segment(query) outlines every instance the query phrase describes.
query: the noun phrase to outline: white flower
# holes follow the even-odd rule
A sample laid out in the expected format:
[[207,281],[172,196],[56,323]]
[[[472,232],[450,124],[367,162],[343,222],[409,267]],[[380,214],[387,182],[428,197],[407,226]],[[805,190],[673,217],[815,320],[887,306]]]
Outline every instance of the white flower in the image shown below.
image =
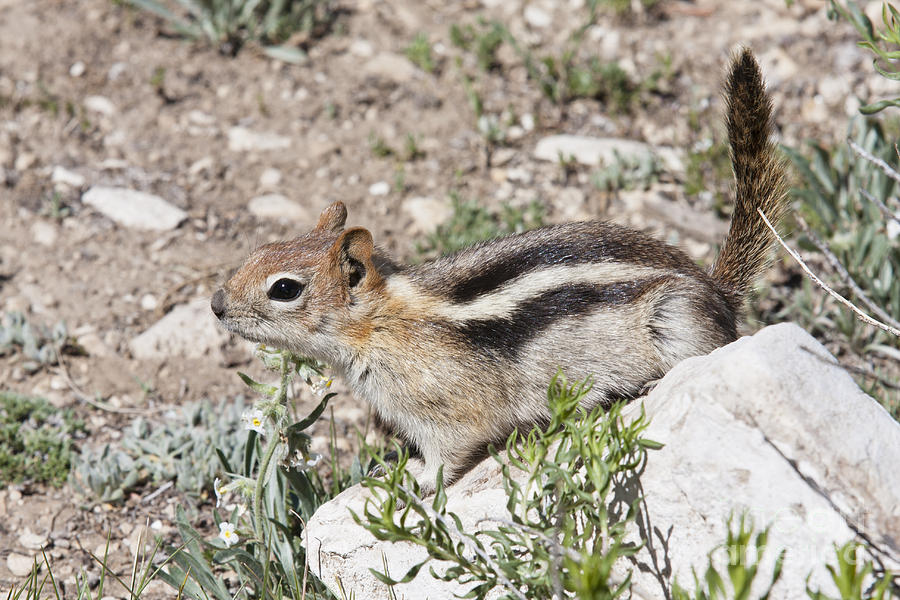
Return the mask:
[[241,419],[244,424],[246,429],[255,431],[261,435],[265,434],[264,421],[264,415],[262,411],[257,409],[253,409],[246,411],[242,414]]
[[228,522],[223,522],[219,524],[220,529],[219,538],[224,542],[227,547],[229,547],[239,542],[239,537],[235,531],[235,525]]
[[310,385],[311,390],[317,395],[322,396],[329,389],[333,382],[333,378],[325,378],[323,377],[318,380]]
[[322,455],[317,453],[308,453],[297,450],[292,458],[291,458],[289,463],[290,467],[300,471],[304,471],[314,467],[319,463],[322,458]]

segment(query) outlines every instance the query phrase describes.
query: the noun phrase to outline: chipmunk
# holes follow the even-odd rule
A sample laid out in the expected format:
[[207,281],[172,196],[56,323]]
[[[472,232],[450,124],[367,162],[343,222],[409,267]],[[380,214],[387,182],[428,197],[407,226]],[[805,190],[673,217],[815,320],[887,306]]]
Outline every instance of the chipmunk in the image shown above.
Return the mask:
[[548,226],[488,241],[420,265],[400,266],[375,247],[371,233],[362,227],[344,228],[348,211],[339,201],[324,209],[313,231],[292,240],[267,244],[254,251],[227,284],[212,295],[211,308],[225,328],[245,338],[321,360],[340,372],[355,392],[369,401],[379,417],[424,457],[425,471],[419,478],[424,495],[433,491],[439,466],[448,485],[492,443],[502,443],[512,431],[548,423],[547,386],[560,368],[570,379],[592,378],[593,387],[583,402],[587,408],[638,395],[647,382],[660,378],[680,360],[709,352],[736,339],[745,293],[764,267],[774,239],[756,211],[760,207],[774,223],[785,210],[785,173],[771,140],[771,106],[758,65],[749,49],[734,57],[725,87],[726,121],[736,182],[736,203],[728,236],[710,273],[700,269],[684,252],[637,231],[606,222],[583,222]]

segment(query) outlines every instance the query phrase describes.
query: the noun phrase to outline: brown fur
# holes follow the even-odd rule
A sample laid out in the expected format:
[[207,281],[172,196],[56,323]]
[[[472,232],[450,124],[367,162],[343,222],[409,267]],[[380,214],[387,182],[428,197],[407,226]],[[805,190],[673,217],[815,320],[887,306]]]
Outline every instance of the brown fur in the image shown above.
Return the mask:
[[324,209],[314,230],[291,241],[265,245],[256,251],[212,300],[211,307],[226,328],[249,339],[323,360],[344,376],[358,395],[367,398],[381,421],[422,452],[427,470],[420,479],[425,491],[432,490],[438,467],[444,465],[444,480],[449,483],[490,444],[501,443],[514,429],[547,424],[546,387],[559,368],[572,380],[592,377],[593,387],[583,404],[589,407],[631,397],[682,359],[708,352],[735,339],[744,294],[765,264],[772,240],[755,211],[758,206],[776,221],[784,205],[784,172],[770,140],[771,107],[753,56],[746,50],[734,59],[726,87],[727,120],[737,189],[733,222],[719,258],[710,274],[700,269],[684,253],[644,234],[612,224],[592,222],[557,225],[493,240],[415,267],[401,267],[376,250],[370,232],[358,227],[344,230],[347,210],[339,201]]

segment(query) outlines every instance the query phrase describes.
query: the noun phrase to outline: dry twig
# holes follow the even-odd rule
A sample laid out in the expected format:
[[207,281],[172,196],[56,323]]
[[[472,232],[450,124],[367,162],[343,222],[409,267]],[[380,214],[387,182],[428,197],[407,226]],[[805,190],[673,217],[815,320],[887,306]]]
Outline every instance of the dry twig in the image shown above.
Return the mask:
[[796,251],[789,247],[770,222],[762,210],[758,209],[758,212],[768,227],[782,246],[801,267],[813,281],[837,300],[852,310],[857,316],[861,320],[866,323],[877,327],[900,338],[900,329],[891,326],[881,322],[871,317],[832,289],[826,284],[809,268]]

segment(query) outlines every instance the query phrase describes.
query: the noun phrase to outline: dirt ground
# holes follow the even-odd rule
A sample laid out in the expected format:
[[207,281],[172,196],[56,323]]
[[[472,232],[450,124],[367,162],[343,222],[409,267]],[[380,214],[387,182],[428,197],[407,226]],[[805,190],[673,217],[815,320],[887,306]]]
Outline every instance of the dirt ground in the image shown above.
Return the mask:
[[[543,203],[548,221],[595,217],[630,223],[680,243],[696,257],[710,260],[725,220],[716,216],[712,233],[692,225],[716,214],[708,197],[687,197],[681,189],[685,174],[676,169],[663,173],[653,190],[614,194],[599,191],[591,182],[591,167],[577,167],[573,176],[564,178],[559,165],[533,157],[536,141],[553,133],[629,138],[686,152],[711,136],[720,136],[720,82],[729,52],[744,43],[758,54],[772,89],[781,142],[798,147],[805,140],[841,141],[858,101],[884,96],[884,86],[848,24],[828,22],[824,0],[733,0],[663,1],[659,11],[623,18],[605,14],[584,42],[604,60],[616,60],[637,81],[671,60],[659,90],[642,93],[631,111],[614,110],[600,101],[578,100],[563,113],[545,101],[514,55],[501,53],[502,70],[478,77],[487,112],[513,114],[520,122],[487,164],[484,144],[457,69],[447,28],[454,23],[473,23],[479,15],[503,20],[521,40],[540,48],[558,49],[585,13],[581,1],[344,1],[332,31],[309,45],[309,60],[299,66],[277,62],[250,46],[233,58],[173,35],[154,17],[110,0],[0,0],[0,312],[23,311],[29,320],[49,327],[62,319],[89,355],[68,357],[68,371],[78,388],[118,408],[154,411],[208,397],[215,402],[244,392],[234,366],[255,372],[245,345],[233,344],[202,357],[134,358],[129,343],[175,306],[208,297],[253,246],[304,231],[327,204],[339,198],[349,207],[349,223],[369,227],[377,242],[400,257],[409,257],[429,226],[412,199],[427,198],[448,205],[451,191],[489,205]],[[96,571],[86,551],[100,551],[109,533],[113,547],[111,565],[125,573],[138,527],[146,523],[172,537],[175,504],[190,502],[171,489],[144,503],[149,488],[117,505],[93,505],[69,491],[26,485],[0,490],[0,595],[18,581],[5,562],[9,553],[33,554],[21,544],[25,531],[50,538],[47,551],[57,577],[71,587],[73,574],[83,567]],[[0,358],[0,388],[46,397],[57,406],[74,408],[87,422],[89,443],[113,439],[132,417],[86,405],[57,366],[28,374],[16,353]],[[103,184],[154,193],[189,213],[179,228],[162,233],[119,226],[80,200],[85,190]],[[406,60],[402,51],[420,31],[435,45],[436,74],[424,73]],[[290,142],[274,150],[241,149],[228,142],[234,127],[286,137]],[[254,215],[247,207],[251,198],[277,192],[298,204],[295,211],[281,219]],[[370,145],[374,135],[398,150],[414,134],[424,155],[411,160],[376,156]],[[361,401],[344,393],[334,415],[345,434],[367,414]],[[661,192],[666,201],[652,211],[642,210],[641,195]],[[80,176],[67,183],[52,175],[58,166]],[[62,217],[49,214],[53,200],[68,210]],[[168,597],[165,587],[155,587],[147,597]]]

